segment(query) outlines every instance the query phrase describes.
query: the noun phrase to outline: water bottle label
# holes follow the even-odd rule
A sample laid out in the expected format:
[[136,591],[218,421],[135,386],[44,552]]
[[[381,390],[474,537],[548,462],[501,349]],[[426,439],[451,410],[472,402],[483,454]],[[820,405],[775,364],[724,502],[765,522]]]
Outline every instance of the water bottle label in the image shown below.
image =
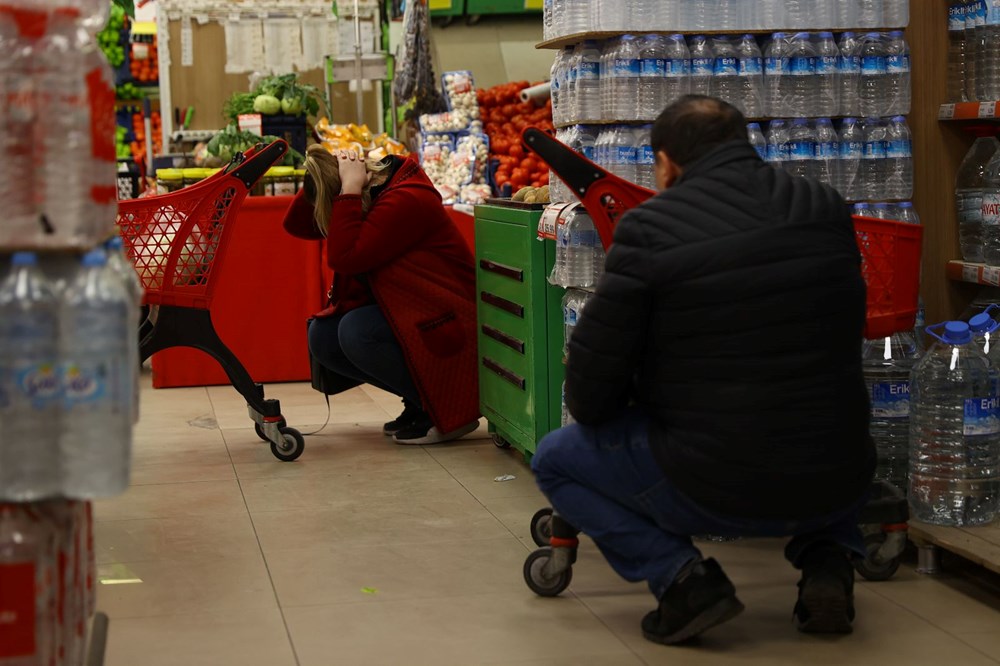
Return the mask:
[[961,5],[951,5],[949,8],[949,14],[948,18],[949,28],[950,31],[958,31],[964,29],[964,18]]
[[897,159],[907,158],[911,157],[912,152],[911,143],[910,141],[903,139],[901,140],[894,140],[887,143],[886,154],[888,158]]
[[986,436],[1000,433],[1000,398],[994,397],[986,398],[973,398],[965,400],[963,432],[965,436]]
[[625,164],[634,163],[635,159],[635,149],[631,147],[621,146],[611,147],[609,152],[610,162],[613,164]]
[[817,58],[816,63],[816,73],[822,75],[832,75],[836,74],[839,68],[838,65],[839,58],[835,56],[822,56]]
[[710,76],[713,74],[714,62],[714,58],[693,58],[691,62],[692,76]]
[[790,59],[789,68],[789,73],[794,76],[805,76],[814,74],[816,71],[816,57],[805,57],[799,56]]
[[886,143],[883,141],[866,141],[864,144],[863,159],[882,159],[886,158]]
[[863,157],[864,146],[863,142],[851,141],[847,141],[840,144],[840,158],[846,160],[859,160]]
[[789,70],[789,59],[781,57],[767,57],[764,61],[765,70],[766,74],[771,75],[781,74]]
[[15,390],[22,396],[28,400],[34,409],[42,409],[60,397],[61,385],[56,366],[51,363],[16,362],[14,366]]
[[690,76],[691,70],[691,61],[687,59],[668,59],[666,62],[666,71],[665,76],[669,78],[678,78]]
[[815,155],[817,159],[828,160],[836,159],[838,157],[839,153],[837,146],[834,142],[827,142],[825,141],[816,143],[816,151]]
[[769,162],[780,161],[779,153],[780,153],[778,145],[769,143],[766,147],[765,152],[765,160]]
[[958,218],[960,223],[967,224],[982,224],[983,219],[982,202],[982,196],[965,194],[957,196]]
[[579,247],[594,247],[597,243],[597,232],[593,229],[580,229],[569,232],[569,246],[574,248]]
[[582,61],[579,65],[576,75],[578,80],[583,80],[594,81],[599,80],[599,61]]
[[857,55],[847,55],[838,58],[838,70],[843,75],[859,74],[861,71],[861,57]]
[[747,58],[741,58],[739,61],[739,74],[743,76],[754,76],[762,74],[763,70],[763,59],[760,57],[751,57]]
[[861,58],[861,72],[864,74],[874,75],[886,73],[887,68],[887,64],[885,56],[865,56]]
[[904,419],[909,417],[910,395],[910,384],[907,382],[877,383],[872,384],[872,404],[871,413],[873,417],[885,419]]
[[108,364],[98,362],[84,365],[72,363],[66,365],[63,369],[63,394],[67,407],[98,402],[107,395],[108,382],[112,374]]
[[987,23],[987,5],[985,0],[981,0],[976,4],[975,13],[975,27],[984,27]]
[[1000,192],[984,192],[981,207],[981,216],[983,224],[993,226],[1000,225]]
[[642,147],[639,158],[639,164],[644,165],[655,165],[655,154],[652,145],[646,145]]
[[563,307],[564,317],[564,324],[572,327],[577,325],[578,319],[578,313],[576,309],[569,306]]
[[640,68],[641,76],[645,78],[663,78],[667,76],[667,61],[664,59],[642,59]]
[[813,159],[815,151],[815,144],[810,141],[792,141],[790,147],[790,159],[793,161],[804,161]]
[[611,71],[611,76],[617,78],[634,78],[639,77],[641,72],[640,61],[637,59],[616,59],[612,62]]
[[713,72],[715,76],[736,76],[738,73],[738,60],[734,57],[719,57],[715,59]]
[[595,153],[595,148],[592,144],[588,146],[582,146],[579,151],[585,158],[589,160],[594,161]]
[[887,70],[891,73],[895,74],[906,73],[910,72],[910,59],[908,55],[892,55],[887,58]]

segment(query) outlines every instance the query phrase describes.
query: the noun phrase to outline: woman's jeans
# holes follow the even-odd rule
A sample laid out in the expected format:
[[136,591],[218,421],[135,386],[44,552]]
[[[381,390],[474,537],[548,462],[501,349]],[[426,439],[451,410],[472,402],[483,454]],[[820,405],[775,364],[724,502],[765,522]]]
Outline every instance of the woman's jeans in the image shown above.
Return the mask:
[[336,373],[362,383],[366,383],[399,396],[416,407],[421,405],[420,397],[405,360],[402,349],[385,317],[377,304],[356,308],[344,315],[315,319],[309,325],[308,340],[310,352],[324,367]]

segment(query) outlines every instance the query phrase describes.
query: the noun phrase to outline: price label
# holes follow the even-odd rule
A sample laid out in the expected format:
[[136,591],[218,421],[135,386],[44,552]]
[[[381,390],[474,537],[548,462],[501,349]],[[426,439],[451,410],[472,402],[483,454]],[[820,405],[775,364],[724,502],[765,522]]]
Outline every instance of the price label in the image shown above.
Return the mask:
[[192,20],[189,15],[183,15],[181,23],[181,30],[180,34],[181,42],[181,64],[184,68],[193,66],[193,37]]
[[994,118],[996,114],[996,101],[992,102],[980,102],[978,116],[980,118]]
[[981,267],[979,265],[971,264],[963,264],[962,275],[963,281],[967,282],[978,283],[979,281]]
[[1000,286],[1000,267],[986,266],[983,270],[983,283],[994,286]]
[[557,227],[561,214],[570,204],[563,203],[551,205],[545,209],[540,219],[537,234],[539,240],[556,240],[557,236]]
[[954,118],[956,105],[954,104],[945,104],[940,107],[939,112],[939,119],[945,120],[949,120]]

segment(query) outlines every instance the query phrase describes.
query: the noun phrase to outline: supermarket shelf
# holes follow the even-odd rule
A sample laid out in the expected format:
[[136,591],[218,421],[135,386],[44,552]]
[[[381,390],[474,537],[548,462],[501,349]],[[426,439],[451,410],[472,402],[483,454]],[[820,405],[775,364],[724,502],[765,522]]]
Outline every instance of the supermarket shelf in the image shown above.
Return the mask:
[[939,107],[938,120],[995,120],[1000,119],[1000,104],[996,101],[987,101],[983,102],[967,102],[944,104]]
[[[648,120],[580,120],[563,123],[559,123],[554,125],[558,130],[577,125],[646,125],[654,123],[655,119]],[[791,116],[767,116],[765,117],[750,117],[746,118],[746,122],[755,122],[760,123],[780,119],[787,120]],[[837,120],[853,116],[841,115],[835,115],[831,116],[808,116],[807,119],[814,120],[821,118],[828,118],[833,120]]]
[[979,527],[948,527],[931,525],[912,520],[909,524],[909,538],[919,544],[926,544],[940,547],[995,572],[1000,573],[1000,523]]
[[1000,266],[988,266],[984,264],[971,263],[959,260],[948,261],[946,273],[950,280],[989,286],[1000,286]]
[[[717,35],[723,35],[740,36],[745,34],[768,35],[777,32],[801,32],[797,29],[786,28],[782,29],[719,30],[701,30],[679,29],[644,31],[592,31],[572,34],[538,43],[535,48],[540,50],[547,49],[559,49],[569,46],[573,46],[580,42],[588,40],[606,40],[626,34],[640,36],[652,34],[668,35],[673,34],[694,34],[710,36]],[[832,28],[833,32],[850,31],[878,32],[903,29],[905,28],[880,27],[878,28]]]

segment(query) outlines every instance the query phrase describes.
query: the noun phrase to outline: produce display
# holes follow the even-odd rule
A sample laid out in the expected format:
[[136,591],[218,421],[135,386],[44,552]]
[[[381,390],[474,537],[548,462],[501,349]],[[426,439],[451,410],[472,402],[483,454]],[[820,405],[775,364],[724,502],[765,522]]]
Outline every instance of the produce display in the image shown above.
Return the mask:
[[519,190],[513,195],[512,200],[516,202],[521,202],[531,204],[539,203],[544,204],[550,203],[549,185],[544,185],[540,187],[524,187]]
[[[222,131],[216,134],[207,144],[207,152],[218,160],[213,163],[204,166],[221,166],[229,162],[236,153],[246,151],[261,142],[270,143],[279,139],[271,135],[262,137],[253,133],[239,130],[234,122],[228,126]],[[304,162],[304,156],[295,150],[290,148],[283,161],[283,166],[296,166]]]
[[402,23],[403,33],[400,51],[395,64],[395,74],[393,84],[396,98],[401,105],[410,107],[406,115],[407,120],[415,119],[422,115],[442,111],[445,105],[434,78],[432,57],[430,49],[431,37],[431,27],[429,10],[425,2],[409,2],[406,6]]
[[122,32],[125,26],[126,17],[124,9],[117,5],[112,5],[107,25],[102,31],[97,34],[97,39],[99,46],[110,64],[114,68],[120,67],[125,62],[125,49],[122,45]]
[[[141,164],[146,161],[145,125],[143,116],[140,112],[132,115],[133,131],[135,139],[130,145],[130,155],[136,162]],[[158,155],[162,154],[162,126],[161,117],[159,112],[153,111],[150,118],[151,122],[153,154]]]
[[480,110],[472,74],[468,71],[454,71],[445,73],[442,77],[443,90],[449,111],[465,115],[474,120],[480,118]]
[[370,158],[379,159],[388,155],[408,155],[406,147],[385,133],[375,136],[366,125],[359,126],[353,123],[346,125],[332,125],[325,117],[316,122],[315,129],[316,133],[324,147],[331,152],[343,149],[353,150]]
[[116,98],[121,101],[138,101],[144,99],[146,94],[145,91],[135,84],[130,82],[126,82],[118,86],[116,90]]
[[132,44],[129,66],[132,79],[141,84],[155,84],[159,78],[158,50],[156,37],[152,35],[152,41]]
[[224,105],[223,114],[230,121],[236,124],[239,115],[247,114],[307,116],[317,116],[320,106],[321,92],[317,87],[300,83],[296,74],[287,74],[264,78],[250,93],[235,93]]
[[477,92],[481,117],[490,142],[490,156],[499,163],[494,176],[494,184],[498,191],[509,183],[514,193],[527,186],[538,188],[549,183],[548,167],[536,157],[527,155],[521,140],[521,134],[527,127],[535,127],[544,131],[553,131],[551,99],[541,108],[530,102],[521,102],[519,95],[522,90],[533,85],[525,80],[501,85]]

